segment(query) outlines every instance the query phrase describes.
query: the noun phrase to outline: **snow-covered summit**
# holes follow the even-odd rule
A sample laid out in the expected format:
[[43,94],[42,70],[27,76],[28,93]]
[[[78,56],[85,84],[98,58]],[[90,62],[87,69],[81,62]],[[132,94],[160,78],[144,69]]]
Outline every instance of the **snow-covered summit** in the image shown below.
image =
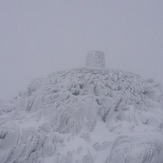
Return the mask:
[[162,93],[161,86],[152,80],[144,80],[138,75],[117,70],[100,69],[91,67],[68,70],[50,74],[47,78],[37,79],[31,82],[26,91],[20,93],[18,97],[10,103],[5,103],[1,102],[0,107],[0,159],[2,163],[64,163],[163,163],[163,118]]

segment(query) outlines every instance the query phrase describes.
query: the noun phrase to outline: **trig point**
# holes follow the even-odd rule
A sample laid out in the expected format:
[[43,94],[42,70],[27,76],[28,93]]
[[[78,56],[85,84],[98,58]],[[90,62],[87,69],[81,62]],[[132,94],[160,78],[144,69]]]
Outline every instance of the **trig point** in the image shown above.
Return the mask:
[[86,60],[86,65],[87,67],[98,68],[105,68],[105,57],[104,52],[98,51],[92,51],[88,52]]

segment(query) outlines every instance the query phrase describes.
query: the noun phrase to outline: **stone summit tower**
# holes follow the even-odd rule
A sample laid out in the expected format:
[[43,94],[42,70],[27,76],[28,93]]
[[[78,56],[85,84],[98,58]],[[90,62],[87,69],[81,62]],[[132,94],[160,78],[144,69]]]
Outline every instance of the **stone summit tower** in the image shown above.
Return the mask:
[[105,56],[103,52],[99,51],[92,51],[88,52],[86,60],[86,65],[87,67],[96,68],[105,68]]

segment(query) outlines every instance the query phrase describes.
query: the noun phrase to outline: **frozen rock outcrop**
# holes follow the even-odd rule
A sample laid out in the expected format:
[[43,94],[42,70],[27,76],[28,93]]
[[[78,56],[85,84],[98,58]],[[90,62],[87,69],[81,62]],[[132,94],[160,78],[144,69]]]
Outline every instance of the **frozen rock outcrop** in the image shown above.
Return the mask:
[[14,99],[8,102],[0,101],[0,162],[3,163],[78,163],[155,163],[163,163],[163,99],[162,89],[160,85],[153,81],[143,79],[138,75],[121,71],[110,70],[98,68],[79,68],[50,74],[47,78],[38,79],[31,82],[26,91],[22,92]]

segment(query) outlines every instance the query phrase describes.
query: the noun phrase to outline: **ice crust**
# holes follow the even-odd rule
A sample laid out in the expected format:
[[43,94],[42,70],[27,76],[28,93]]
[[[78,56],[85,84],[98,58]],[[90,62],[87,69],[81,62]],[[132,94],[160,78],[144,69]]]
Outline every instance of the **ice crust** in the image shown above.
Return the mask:
[[163,93],[160,85],[152,80],[144,80],[138,75],[117,70],[111,70],[91,68],[79,68],[50,74],[47,78],[37,79],[31,82],[26,91],[20,92],[18,96],[10,101],[0,101],[0,163],[163,163]]

